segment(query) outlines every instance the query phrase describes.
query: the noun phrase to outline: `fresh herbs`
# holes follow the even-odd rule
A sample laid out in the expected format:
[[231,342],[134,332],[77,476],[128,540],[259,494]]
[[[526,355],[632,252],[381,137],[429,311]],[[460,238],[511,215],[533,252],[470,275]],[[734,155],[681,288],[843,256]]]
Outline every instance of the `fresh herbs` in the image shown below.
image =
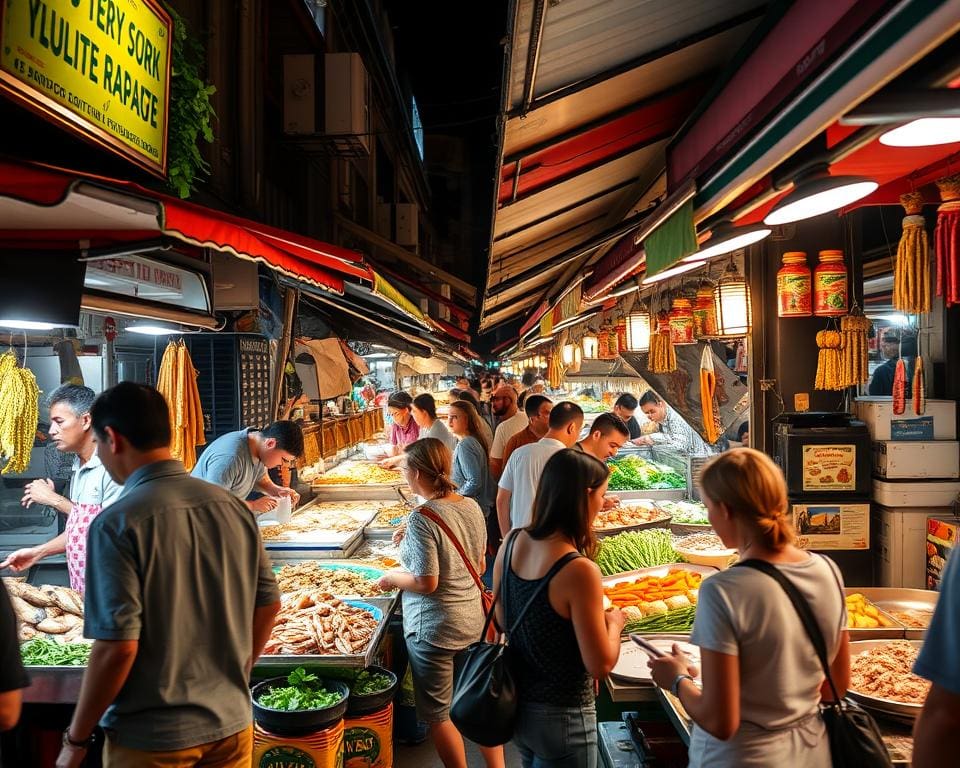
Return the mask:
[[674,549],[669,531],[662,529],[650,529],[645,531],[628,532],[605,538],[600,541],[595,559],[603,575],[608,575],[677,562],[678,556]]
[[623,630],[624,634],[637,633],[641,634],[650,633],[688,633],[692,628],[696,611],[695,606],[690,606],[663,613],[650,615],[634,621],[628,621]]
[[609,462],[610,473],[608,489],[614,491],[679,489],[686,487],[686,480],[682,475],[669,467],[653,463],[636,456],[627,456]]
[[261,706],[282,711],[294,711],[320,709],[332,707],[342,700],[343,696],[339,691],[329,692],[319,685],[319,678],[315,675],[306,671],[303,667],[298,667],[289,674],[287,678],[288,687],[274,688],[259,698],[258,702]]
[[91,647],[90,643],[70,643],[62,644],[50,639],[40,638],[33,638],[21,646],[21,656],[25,665],[30,666],[85,666],[89,658]]
[[393,682],[390,676],[380,673],[374,673],[364,670],[357,677],[351,687],[351,691],[352,695],[363,696],[371,695],[385,690],[391,686]]

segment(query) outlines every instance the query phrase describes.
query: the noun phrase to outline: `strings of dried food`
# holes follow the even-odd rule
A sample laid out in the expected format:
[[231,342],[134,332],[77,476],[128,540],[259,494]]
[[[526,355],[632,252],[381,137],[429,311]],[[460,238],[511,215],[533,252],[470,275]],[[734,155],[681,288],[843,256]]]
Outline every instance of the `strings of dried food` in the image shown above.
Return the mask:
[[850,314],[841,318],[840,324],[842,336],[841,347],[841,354],[840,389],[865,383],[869,380],[868,361],[869,352],[867,335],[871,326],[871,321],[856,307]]
[[925,390],[925,374],[922,357],[918,356],[915,361],[914,366],[914,373],[912,383],[913,407],[915,415],[924,415],[926,403]]
[[34,374],[28,369],[19,366],[16,356],[11,350],[0,355],[0,463],[4,463],[0,474],[25,472],[29,464],[38,423],[40,393]]
[[197,380],[198,375],[188,350],[182,342],[169,342],[164,352],[157,378],[157,388],[168,404],[171,433],[171,453],[174,458],[181,460],[188,471],[195,466],[197,459],[197,447],[205,444],[204,422]]
[[936,181],[943,202],[938,209],[938,217],[934,235],[934,249],[937,266],[936,285],[936,294],[944,297],[947,308],[960,303],[960,174],[955,174]]
[[892,396],[893,400],[893,411],[895,415],[900,415],[904,413],[906,408],[906,368],[905,361],[901,358],[896,362],[893,384]]
[[819,349],[818,360],[815,382],[815,388],[821,390],[838,390],[843,388],[841,369],[841,357],[840,350],[843,343],[843,337],[840,331],[833,330],[824,330],[817,333],[816,342]]
[[656,323],[651,322],[651,328],[656,328],[655,332],[651,333],[648,360],[648,368],[651,373],[669,373],[677,370],[677,361],[675,348],[671,337],[668,314],[661,311],[657,316]]
[[920,192],[912,192],[899,197],[907,214],[902,223],[903,230],[895,262],[894,275],[893,305],[895,309],[907,313],[929,313],[931,303],[929,265],[929,242],[925,227],[925,220],[921,214],[924,200]]

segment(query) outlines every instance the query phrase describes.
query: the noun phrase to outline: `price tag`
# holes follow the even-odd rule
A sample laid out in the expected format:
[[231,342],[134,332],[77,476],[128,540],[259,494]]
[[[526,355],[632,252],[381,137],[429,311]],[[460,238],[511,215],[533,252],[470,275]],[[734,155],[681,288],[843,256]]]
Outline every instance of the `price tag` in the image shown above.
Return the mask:
[[809,393],[796,393],[794,396],[794,410],[797,412],[804,412],[808,411],[810,406],[809,399]]

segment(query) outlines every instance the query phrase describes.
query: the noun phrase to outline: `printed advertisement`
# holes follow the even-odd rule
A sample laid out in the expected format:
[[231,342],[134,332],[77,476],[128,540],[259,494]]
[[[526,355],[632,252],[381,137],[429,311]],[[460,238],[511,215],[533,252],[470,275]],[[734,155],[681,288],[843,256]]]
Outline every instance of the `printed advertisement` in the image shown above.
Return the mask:
[[856,445],[805,445],[802,450],[802,465],[803,491],[856,491]]
[[793,520],[798,539],[798,547],[815,550],[864,550],[869,548],[869,504],[827,504],[798,504],[792,505]]
[[0,88],[34,109],[55,117],[66,128],[106,145],[159,175],[166,172],[166,140],[171,61],[172,20],[156,1],[122,2],[115,0],[72,0],[68,3],[39,0],[5,0],[0,8]]

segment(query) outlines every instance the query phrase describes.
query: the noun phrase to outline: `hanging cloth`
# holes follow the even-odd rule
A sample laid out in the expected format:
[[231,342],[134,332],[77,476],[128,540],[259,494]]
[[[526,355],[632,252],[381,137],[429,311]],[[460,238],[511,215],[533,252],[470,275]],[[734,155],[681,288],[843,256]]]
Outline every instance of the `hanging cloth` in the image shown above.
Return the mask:
[[960,304],[960,173],[936,181],[943,202],[938,209],[938,218],[935,231],[934,244],[937,265],[936,286],[936,295],[944,297],[947,308]]

